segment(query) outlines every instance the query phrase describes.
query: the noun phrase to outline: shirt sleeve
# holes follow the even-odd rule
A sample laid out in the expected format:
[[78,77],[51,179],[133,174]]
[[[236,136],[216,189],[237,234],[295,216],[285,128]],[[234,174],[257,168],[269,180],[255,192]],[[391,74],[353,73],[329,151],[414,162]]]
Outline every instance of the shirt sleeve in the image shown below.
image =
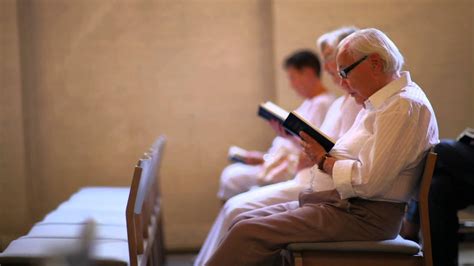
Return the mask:
[[406,168],[409,163],[415,161],[423,151],[426,141],[426,133],[430,118],[427,112],[420,112],[423,106],[418,103],[406,100],[402,100],[391,106],[387,107],[385,111],[376,111],[373,124],[368,125],[364,125],[368,131],[372,130],[372,134],[364,138],[355,138],[355,141],[363,141],[360,151],[356,159],[344,159],[336,161],[333,167],[333,181],[342,199],[354,197],[372,198],[382,196],[392,186],[402,170]]

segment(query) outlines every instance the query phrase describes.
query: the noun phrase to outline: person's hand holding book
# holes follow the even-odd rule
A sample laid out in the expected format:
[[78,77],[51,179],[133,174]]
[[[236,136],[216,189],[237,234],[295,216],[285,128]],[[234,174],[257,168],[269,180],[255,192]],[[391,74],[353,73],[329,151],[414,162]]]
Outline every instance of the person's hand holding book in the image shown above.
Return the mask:
[[299,135],[301,138],[300,144],[310,161],[311,161],[312,165],[319,164],[319,163],[326,153],[325,149],[315,140],[303,131],[300,131]]
[[269,123],[270,125],[277,134],[279,136],[287,139],[298,145],[300,140],[296,137],[289,133],[285,129],[279,121],[275,120],[271,119],[273,120],[269,120]]
[[313,166],[314,164],[307,154],[305,153],[307,152],[301,152],[298,159],[297,170],[297,171],[301,171],[303,169],[308,168]]
[[272,128],[276,133],[278,136],[286,138],[289,138],[291,135],[287,133],[280,122],[274,119],[270,119],[272,120],[269,120],[269,123]]

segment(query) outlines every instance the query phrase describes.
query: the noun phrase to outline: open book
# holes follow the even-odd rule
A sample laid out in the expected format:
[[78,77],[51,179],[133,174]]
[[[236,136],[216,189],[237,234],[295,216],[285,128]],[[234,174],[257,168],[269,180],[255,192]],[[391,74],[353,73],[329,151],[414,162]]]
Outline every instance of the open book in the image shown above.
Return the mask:
[[458,141],[468,145],[474,145],[474,129],[468,127],[459,135],[457,139]]
[[275,104],[270,101],[268,101],[259,105],[258,114],[261,117],[267,120],[276,120],[280,122],[281,123],[283,123],[286,118],[288,117],[289,113],[288,111],[287,111]]
[[229,148],[228,155],[228,159],[233,162],[236,162],[245,163],[245,156],[247,152],[246,150],[241,148],[237,146],[232,146]]
[[282,126],[294,135],[299,137],[300,131],[303,131],[314,139],[328,152],[330,151],[335,144],[335,141],[325,134],[322,131],[315,127],[301,116],[295,112],[291,112],[285,121]]

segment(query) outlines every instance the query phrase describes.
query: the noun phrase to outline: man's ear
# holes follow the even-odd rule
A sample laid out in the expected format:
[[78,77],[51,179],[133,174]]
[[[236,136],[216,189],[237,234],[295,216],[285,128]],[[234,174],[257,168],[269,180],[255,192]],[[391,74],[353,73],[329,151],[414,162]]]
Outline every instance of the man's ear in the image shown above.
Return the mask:
[[382,73],[383,71],[383,62],[381,56],[377,54],[372,54],[369,56],[369,60],[372,70],[373,70],[378,73]]

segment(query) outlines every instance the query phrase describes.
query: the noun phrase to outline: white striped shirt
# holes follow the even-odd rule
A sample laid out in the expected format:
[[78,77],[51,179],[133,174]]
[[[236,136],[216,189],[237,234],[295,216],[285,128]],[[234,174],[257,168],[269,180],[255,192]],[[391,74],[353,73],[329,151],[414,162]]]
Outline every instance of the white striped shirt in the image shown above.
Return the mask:
[[[423,164],[422,163],[427,151],[434,145],[439,142],[438,133],[438,128],[434,112],[428,99],[420,87],[411,80],[408,72],[402,72],[400,78],[393,81],[373,94],[365,103],[365,108],[359,114],[350,130],[337,141],[330,154],[338,159],[334,165],[332,178],[334,186],[338,191],[342,199],[357,197],[374,200],[398,202],[407,202],[412,194],[421,174]],[[320,171],[314,166],[312,171],[314,175],[328,175]]]

